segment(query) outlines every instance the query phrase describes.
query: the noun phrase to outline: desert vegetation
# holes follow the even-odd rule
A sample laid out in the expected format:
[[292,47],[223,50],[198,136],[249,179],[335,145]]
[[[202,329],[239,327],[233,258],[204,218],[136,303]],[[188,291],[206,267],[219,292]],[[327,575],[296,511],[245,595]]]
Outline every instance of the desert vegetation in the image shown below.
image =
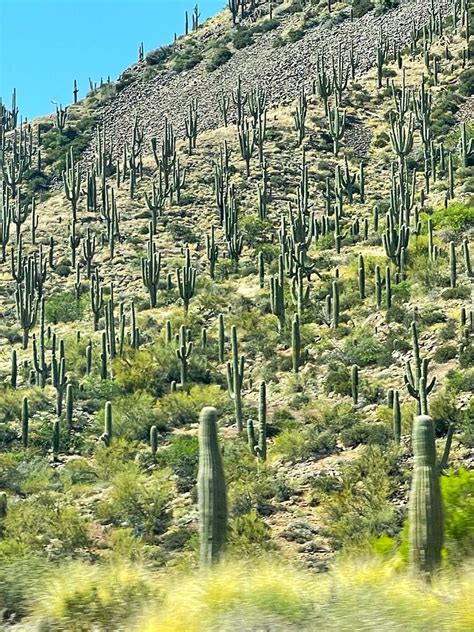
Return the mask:
[[[22,123],[14,92],[10,106],[0,105],[0,161],[2,185],[0,228],[0,608],[6,630],[110,630],[471,630],[473,626],[474,483],[473,200],[474,183],[472,7],[464,0],[423,4],[426,18],[415,22],[404,40],[383,28],[405,18],[406,3],[231,0],[219,15],[201,25],[198,6],[185,15],[185,33],[169,46],[147,53],[140,46],[138,62],[114,81],[103,81],[80,100],[75,82],[72,103],[39,120]],[[345,23],[378,29],[368,65],[357,54],[357,43],[344,40],[329,53],[314,49],[315,71],[292,93],[276,97],[267,86],[248,82],[244,72],[233,76],[232,90],[221,89],[210,113],[190,89],[182,118],[172,117],[158,103],[153,124],[133,106],[137,88],[154,90],[165,75],[183,83],[198,76],[202,91],[213,90],[213,77],[242,56],[277,50],[291,58],[307,39]],[[126,133],[115,133],[118,119],[111,115],[117,103],[128,103]]]

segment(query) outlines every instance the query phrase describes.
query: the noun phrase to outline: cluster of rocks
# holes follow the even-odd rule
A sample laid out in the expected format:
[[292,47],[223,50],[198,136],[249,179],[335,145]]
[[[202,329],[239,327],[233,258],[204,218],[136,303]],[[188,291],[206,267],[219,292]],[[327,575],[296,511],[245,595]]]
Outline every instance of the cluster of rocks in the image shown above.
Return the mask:
[[[381,33],[383,40],[398,46],[408,43],[414,25],[421,26],[428,21],[433,6],[445,15],[452,7],[452,0],[402,0],[399,7],[378,16],[372,12],[352,21],[348,18],[333,27],[318,26],[309,29],[299,41],[276,48],[272,45],[274,39],[287,25],[288,18],[283,18],[278,29],[260,36],[254,44],[236,52],[227,63],[212,72],[207,72],[204,61],[191,70],[182,72],[162,71],[151,80],[139,79],[127,86],[115,97],[104,104],[100,113],[100,124],[105,127],[108,138],[114,138],[114,150],[119,152],[126,141],[131,139],[136,114],[144,128],[146,143],[153,137],[160,139],[165,117],[172,121],[177,135],[184,136],[184,124],[190,101],[196,97],[199,102],[199,131],[222,126],[222,116],[218,107],[219,94],[234,91],[238,75],[242,77],[245,88],[259,86],[267,91],[269,103],[276,105],[288,104],[298,95],[302,87],[310,87],[317,72],[319,58],[328,63],[339,55],[339,48],[347,60],[352,47],[357,63],[357,75],[374,65],[377,46]],[[85,157],[92,157],[94,147],[90,147]]]

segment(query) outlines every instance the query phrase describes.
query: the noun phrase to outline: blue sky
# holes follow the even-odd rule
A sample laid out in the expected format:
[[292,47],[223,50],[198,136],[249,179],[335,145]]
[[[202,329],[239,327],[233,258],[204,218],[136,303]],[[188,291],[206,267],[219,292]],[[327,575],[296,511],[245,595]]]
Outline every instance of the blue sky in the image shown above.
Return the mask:
[[[13,87],[17,88],[17,100],[21,115],[30,119],[54,111],[52,100],[65,104],[71,103],[73,80],[77,79],[81,96],[88,91],[89,77],[97,81],[110,75],[113,80],[129,65],[137,59],[139,43],[143,40],[146,52],[172,41],[175,32],[181,34],[184,30],[184,12],[193,10],[196,0],[0,0],[0,97],[9,106]],[[226,0],[199,0],[201,21],[214,14],[226,4]]]

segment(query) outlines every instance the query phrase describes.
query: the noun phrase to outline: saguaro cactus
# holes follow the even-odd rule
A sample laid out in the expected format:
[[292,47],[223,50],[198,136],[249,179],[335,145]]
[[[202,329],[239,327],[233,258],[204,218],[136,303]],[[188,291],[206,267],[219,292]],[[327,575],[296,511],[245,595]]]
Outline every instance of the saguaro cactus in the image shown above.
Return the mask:
[[21,421],[22,435],[22,444],[24,448],[28,448],[29,426],[29,411],[28,398],[23,396],[22,405]]
[[396,443],[400,443],[401,435],[401,410],[400,405],[399,394],[398,390],[392,390],[393,400],[392,410],[393,420],[393,429],[394,439]]
[[443,540],[443,526],[442,507],[438,468],[436,458],[436,453],[434,423],[431,417],[424,415],[414,417],[413,436],[414,470],[410,497],[409,514],[409,530],[410,560],[414,567],[426,575],[430,575],[441,565],[441,551]]
[[104,414],[104,433],[100,438],[103,442],[107,448],[110,444],[112,439],[113,433],[113,418],[112,403],[108,400],[105,405]]
[[436,375],[428,382],[428,370],[429,362],[427,358],[421,359],[416,322],[414,320],[411,325],[413,350],[413,354],[414,372],[410,362],[406,363],[404,378],[405,384],[410,395],[417,400],[417,408],[419,414],[427,414],[428,410],[428,396],[434,388],[436,381]]
[[158,431],[156,426],[155,425],[150,428],[150,449],[152,454],[155,455],[157,451],[158,443]]
[[244,370],[244,364],[245,360],[243,355],[239,356],[237,333],[236,327],[232,325],[231,334],[232,356],[232,362],[227,362],[227,376],[229,393],[234,402],[236,422],[238,431],[241,432],[243,428],[242,415],[242,397],[241,393],[242,389]]
[[196,276],[197,272],[195,268],[191,266],[191,261],[189,248],[186,248],[185,259],[185,265],[181,268],[176,268],[178,290],[184,306],[185,314],[187,317],[190,299],[194,296],[196,282]]
[[267,411],[266,396],[266,382],[262,381],[260,385],[259,398],[258,438],[256,441],[255,431],[252,419],[248,419],[247,424],[248,441],[251,452],[254,456],[258,456],[261,460],[265,461],[267,456],[266,433],[266,415]]
[[359,391],[359,368],[355,363],[351,368],[351,387],[353,403],[358,405]]
[[181,366],[180,376],[181,378],[181,387],[185,385],[187,381],[188,367],[188,362],[193,350],[193,342],[188,340],[188,331],[185,325],[181,325],[178,340],[178,347],[176,350],[176,355],[180,362]]
[[200,558],[202,567],[209,567],[221,557],[226,543],[228,515],[226,486],[224,472],[217,434],[217,412],[215,408],[205,406],[200,413],[199,442],[199,465],[197,485],[200,526]]

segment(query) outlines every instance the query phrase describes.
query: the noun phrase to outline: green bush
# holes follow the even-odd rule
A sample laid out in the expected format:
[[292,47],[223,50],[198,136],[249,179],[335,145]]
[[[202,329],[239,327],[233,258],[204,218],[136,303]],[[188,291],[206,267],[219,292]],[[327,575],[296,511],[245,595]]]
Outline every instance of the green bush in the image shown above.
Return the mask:
[[36,454],[31,449],[25,450],[12,451],[0,454],[0,489],[7,490],[24,495],[43,492],[51,488],[53,484],[57,484],[57,478],[54,472],[51,468],[47,458]]
[[252,33],[265,33],[275,29],[279,26],[280,22],[276,19],[266,19],[256,24],[252,29]]
[[32,550],[42,550],[46,547],[68,554],[74,552],[77,548],[85,546],[89,543],[88,524],[81,515],[77,508],[65,502],[61,494],[49,491],[29,497],[25,500],[10,503],[4,523],[6,537],[9,537],[25,545]]
[[391,434],[387,428],[380,424],[370,423],[363,421],[359,421],[351,427],[342,430],[340,436],[342,443],[347,447],[354,447],[360,444],[371,445],[387,445],[391,437]]
[[352,0],[352,6],[354,17],[357,18],[361,17],[373,9],[374,9],[374,3],[370,0]]
[[328,394],[332,392],[344,396],[350,396],[352,392],[351,374],[349,368],[340,363],[335,362],[331,362],[327,369],[324,385],[325,391]]
[[447,376],[447,385],[456,392],[474,392],[474,368],[469,368],[464,370],[452,370],[448,372]]
[[226,394],[216,385],[197,385],[192,387],[189,391],[178,391],[169,393],[160,399],[157,403],[157,417],[158,423],[162,426],[173,427],[192,424],[197,422],[201,409],[205,406],[212,405],[221,411],[226,401]]
[[445,345],[438,347],[433,355],[433,360],[439,364],[443,364],[456,357],[458,351],[456,345],[453,344],[449,345]]
[[223,46],[216,49],[213,53],[209,62],[207,66],[208,71],[211,72],[226,63],[232,56],[232,52],[226,47]]
[[76,563],[67,564],[51,573],[43,581],[35,609],[39,629],[46,631],[53,631],[67,630],[71,632],[83,632],[87,631],[108,632],[121,629],[131,629],[132,624],[127,624],[131,617],[139,615],[148,604],[158,597],[149,577],[141,567],[127,563],[122,559],[115,564],[91,565]]
[[[457,472],[451,471],[440,477],[441,492],[443,501],[444,529],[444,544],[448,561],[452,564],[460,564],[474,554],[474,472],[461,469]],[[401,554],[406,560],[408,552],[408,539],[409,529],[408,522],[406,520],[401,537]]]
[[474,93],[474,71],[471,67],[462,72],[459,78],[459,90],[462,95],[466,97],[472,96]]
[[[150,428],[154,425],[158,425],[160,429],[165,429],[166,425],[160,425],[160,420],[159,415],[155,407],[156,402],[152,396],[143,391],[135,391],[133,393],[121,396],[114,400],[113,405],[113,422],[114,426],[113,430],[116,437],[121,437],[129,441],[138,440],[148,441]],[[99,415],[100,425],[102,429],[104,414],[102,408]]]
[[197,436],[183,435],[174,435],[171,439],[170,445],[160,450],[157,454],[157,463],[163,467],[168,467],[178,478],[178,483],[181,489],[189,489],[195,481],[197,474],[197,470],[199,458],[199,446]]
[[31,606],[32,596],[38,593],[40,587],[44,586],[46,576],[50,569],[49,564],[38,556],[30,554],[20,545],[9,540],[0,540],[0,600],[4,621],[8,615],[11,620],[18,620],[28,614]]
[[46,321],[57,325],[60,322],[73,322],[81,319],[84,311],[85,300],[77,301],[75,297],[69,292],[61,292],[46,300],[45,307],[45,315]]
[[167,45],[159,48],[147,54],[145,59],[148,65],[160,65],[164,63],[171,55],[173,51],[173,47],[171,45]]
[[236,32],[233,37],[233,43],[236,49],[242,49],[252,44],[254,40],[253,41],[252,31],[244,27],[240,27]]
[[391,360],[391,353],[384,344],[378,341],[375,337],[363,332],[358,332],[347,340],[344,345],[344,352],[348,365],[356,364],[360,367],[364,367],[375,364],[381,366],[386,366],[390,364]]
[[179,73],[185,70],[189,70],[193,68],[202,61],[203,57],[199,50],[192,46],[188,46],[188,47],[176,54],[173,60],[172,66],[175,71]]
[[341,488],[327,495],[321,502],[321,509],[325,519],[326,531],[336,545],[343,546],[361,547],[370,543],[373,538],[385,533],[392,534],[395,514],[393,505],[388,500],[393,489],[394,481],[392,472],[395,462],[395,457],[384,448],[377,446],[367,447],[359,458],[353,462],[346,465],[342,471]]
[[432,216],[433,225],[437,228],[444,228],[457,231],[464,231],[474,227],[474,205],[467,205],[460,203],[453,203],[446,208],[442,208],[435,211]]
[[129,463],[114,476],[111,487],[107,494],[107,499],[100,503],[98,510],[99,517],[104,520],[111,521],[117,525],[133,528],[136,534],[151,539],[163,532],[170,523],[171,517],[169,509],[172,487],[169,477],[169,473],[165,470],[160,470],[147,477],[140,472],[136,463]]
[[308,442],[303,429],[299,428],[286,428],[279,433],[272,446],[272,454],[280,456],[291,461],[297,461],[306,458],[310,452]]
[[24,396],[28,397],[30,412],[38,410],[46,403],[47,399],[45,392],[41,389],[34,387],[23,389],[15,389],[0,385],[0,419],[4,422],[19,420],[21,413],[22,401]]
[[386,11],[396,7],[399,6],[399,0],[375,0],[375,7],[377,14],[380,14],[385,12]]
[[260,554],[264,551],[271,550],[274,546],[269,536],[269,529],[265,523],[254,511],[233,518],[230,522],[229,529],[229,547],[231,552],[234,551],[236,555],[249,557]]
[[469,346],[465,347],[460,355],[459,360],[461,368],[468,368],[474,366],[474,344]]
[[298,29],[294,29],[290,30],[287,34],[287,41],[291,43],[294,43],[298,41],[304,37],[305,33],[303,29],[299,28]]

